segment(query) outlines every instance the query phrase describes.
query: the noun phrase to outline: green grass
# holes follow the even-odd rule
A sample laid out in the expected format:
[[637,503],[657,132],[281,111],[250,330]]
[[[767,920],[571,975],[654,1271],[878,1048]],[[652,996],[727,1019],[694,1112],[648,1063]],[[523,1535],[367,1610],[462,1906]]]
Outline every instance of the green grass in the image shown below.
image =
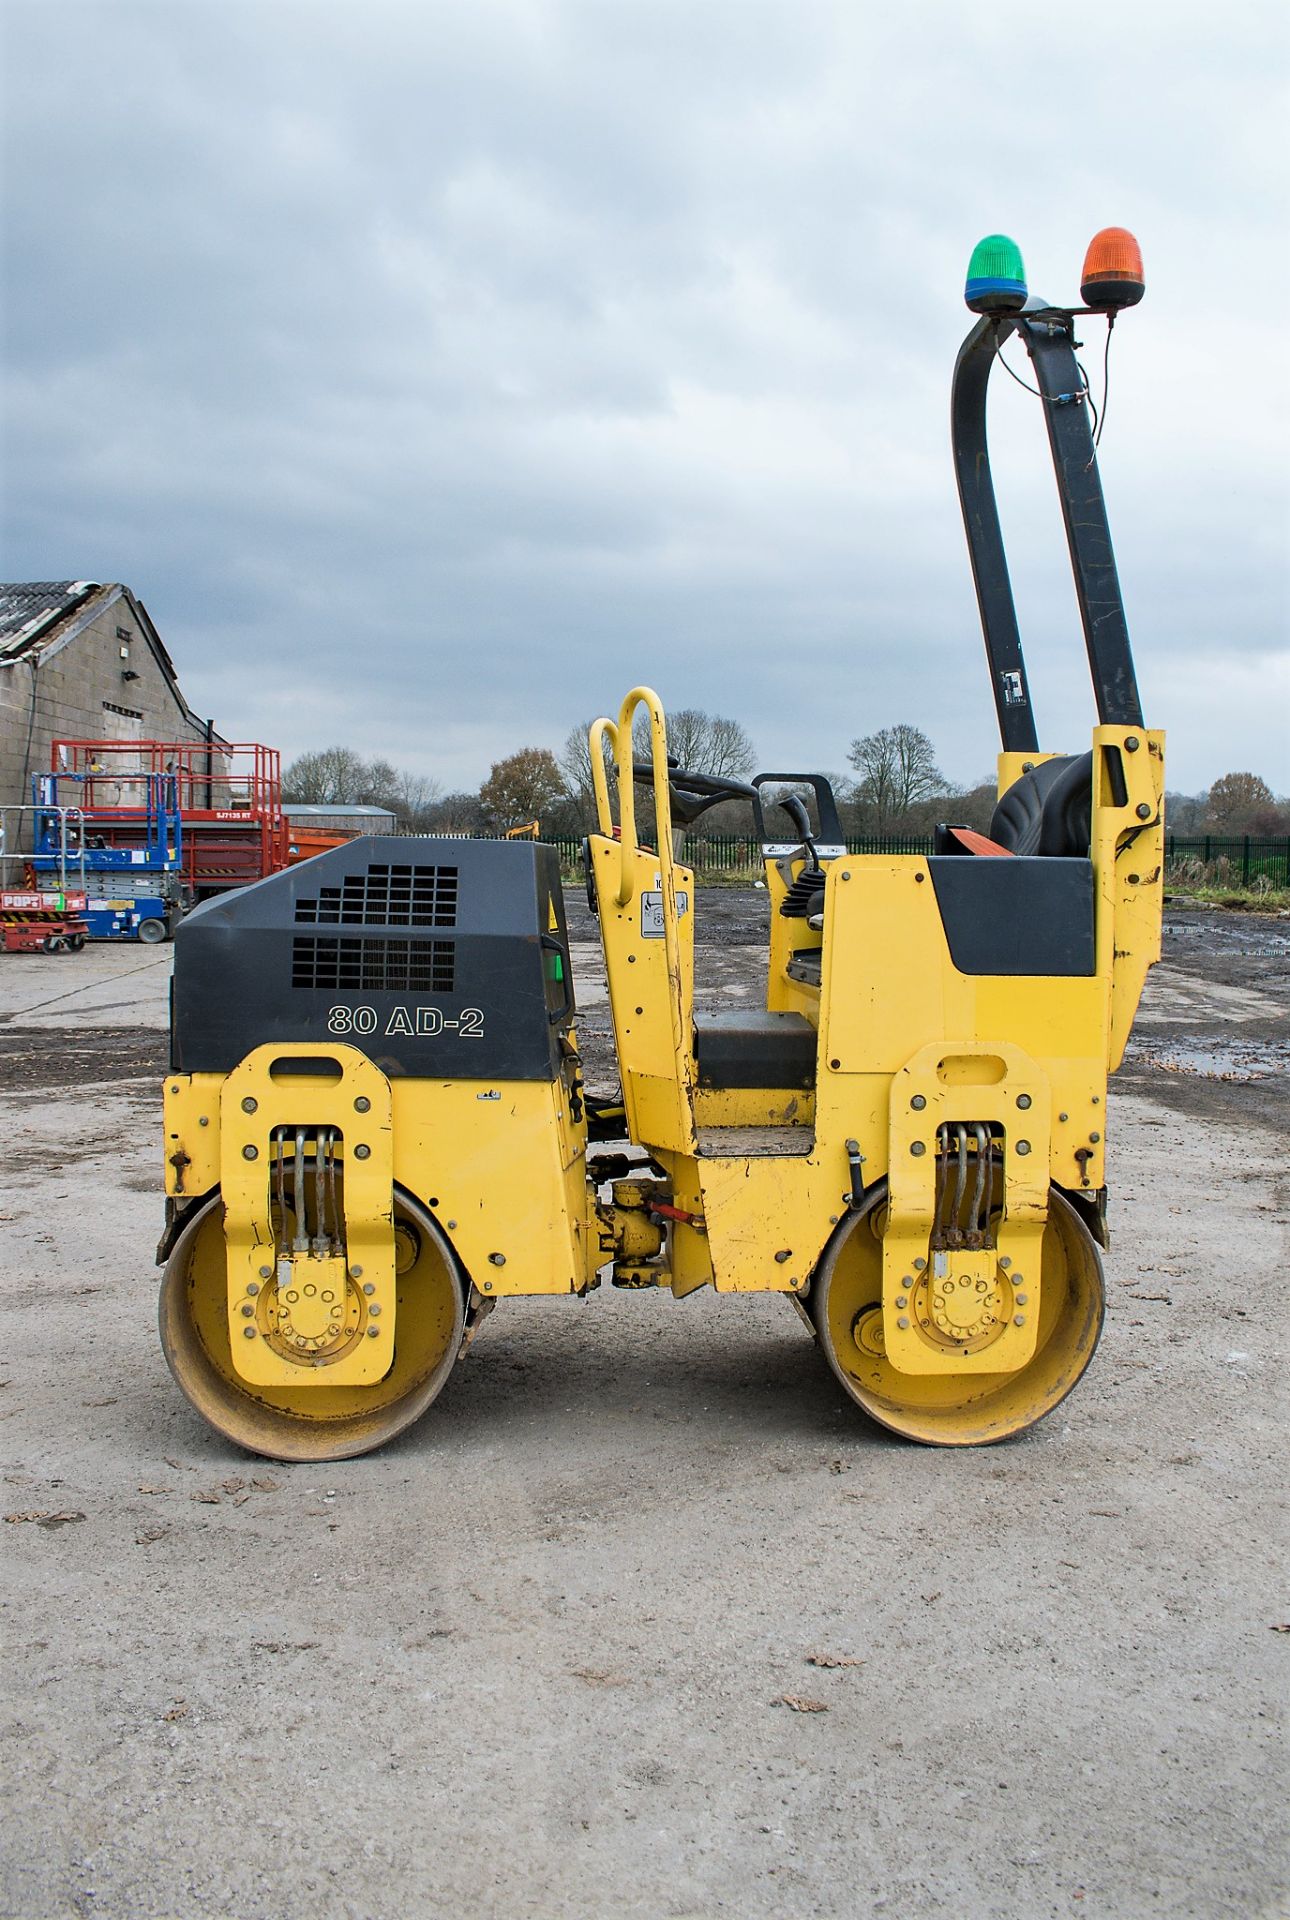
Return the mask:
[[1172,883],[1166,880],[1166,896],[1173,902],[1182,900],[1204,906],[1243,912],[1278,914],[1290,913],[1290,889],[1221,886],[1208,884]]

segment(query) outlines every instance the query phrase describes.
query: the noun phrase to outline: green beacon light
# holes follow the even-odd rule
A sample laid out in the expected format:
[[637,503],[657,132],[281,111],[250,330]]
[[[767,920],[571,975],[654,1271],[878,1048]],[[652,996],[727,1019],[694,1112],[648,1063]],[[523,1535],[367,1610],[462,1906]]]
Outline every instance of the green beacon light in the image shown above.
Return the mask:
[[985,237],[977,243],[971,255],[965,287],[965,302],[971,311],[985,315],[1020,311],[1024,307],[1028,293],[1021,251],[1015,242],[1006,235],[996,234]]

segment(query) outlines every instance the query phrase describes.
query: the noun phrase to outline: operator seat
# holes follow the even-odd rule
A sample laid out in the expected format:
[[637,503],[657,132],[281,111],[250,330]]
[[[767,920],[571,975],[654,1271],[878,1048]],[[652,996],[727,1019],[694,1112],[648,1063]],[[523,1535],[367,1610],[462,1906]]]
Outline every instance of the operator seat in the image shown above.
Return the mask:
[[988,837],[1013,854],[1088,858],[1091,839],[1092,752],[1077,756],[1061,756],[1039,763],[1013,783],[1000,798],[993,813]]

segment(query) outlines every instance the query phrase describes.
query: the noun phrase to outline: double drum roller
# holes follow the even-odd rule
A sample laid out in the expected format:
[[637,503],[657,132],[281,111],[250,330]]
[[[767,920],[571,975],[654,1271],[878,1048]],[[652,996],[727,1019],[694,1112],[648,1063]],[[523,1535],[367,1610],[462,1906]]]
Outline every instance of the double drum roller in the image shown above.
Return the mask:
[[[982,1445],[1022,1432],[1064,1399],[1091,1361],[1104,1314],[1106,1094],[1161,934],[1163,735],[1144,728],[1076,350],[1076,312],[1028,298],[1017,248],[995,235],[974,253],[967,300],[981,316],[958,354],[952,412],[955,463],[1003,748],[990,833],[940,826],[931,855],[852,854],[828,782],[820,775],[764,774],[746,786],[672,766],[661,702],[642,685],[590,730],[598,826],[586,844],[587,889],[599,920],[622,1087],[615,1101],[595,1100],[583,1087],[558,854],[538,841],[381,838],[356,841],[198,909],[178,929],[166,1106],[167,1202],[160,1331],[170,1369],[195,1409],[249,1450],[285,1460],[341,1459],[376,1447],[422,1415],[492,1306],[516,1294],[582,1295],[599,1285],[780,1292],[800,1306],[840,1386],[870,1418],[914,1441]],[[985,443],[986,384],[1002,343],[1015,332],[1032,359],[1063,510],[1100,723],[1083,755],[1039,751]],[[704,1015],[694,1010],[694,874],[675,857],[673,830],[732,800],[752,809],[771,911],[764,1008]],[[1085,311],[1114,315],[1141,295],[1141,262],[1130,236],[1108,229],[1084,263]],[[636,785],[651,790],[657,852],[639,842]]]

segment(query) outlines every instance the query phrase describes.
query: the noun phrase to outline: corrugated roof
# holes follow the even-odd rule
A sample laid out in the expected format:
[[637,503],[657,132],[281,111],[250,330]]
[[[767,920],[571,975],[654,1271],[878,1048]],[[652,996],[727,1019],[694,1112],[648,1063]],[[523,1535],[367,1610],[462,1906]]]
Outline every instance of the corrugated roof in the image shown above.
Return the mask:
[[286,817],[312,819],[322,816],[359,819],[374,818],[393,820],[396,816],[393,810],[373,805],[314,803],[300,803],[285,801],[282,809]]
[[[38,667],[46,649],[64,639],[71,640],[104,611],[123,601],[163,671],[178,706],[189,724],[203,728],[205,724],[188,706],[179,687],[175,667],[143,603],[122,583],[70,582],[0,583],[0,668],[25,657]],[[211,735],[215,741],[224,744],[218,734]]]
[[83,604],[90,594],[98,590],[100,583],[85,581],[0,583],[0,657],[13,657],[26,651],[49,630]]

